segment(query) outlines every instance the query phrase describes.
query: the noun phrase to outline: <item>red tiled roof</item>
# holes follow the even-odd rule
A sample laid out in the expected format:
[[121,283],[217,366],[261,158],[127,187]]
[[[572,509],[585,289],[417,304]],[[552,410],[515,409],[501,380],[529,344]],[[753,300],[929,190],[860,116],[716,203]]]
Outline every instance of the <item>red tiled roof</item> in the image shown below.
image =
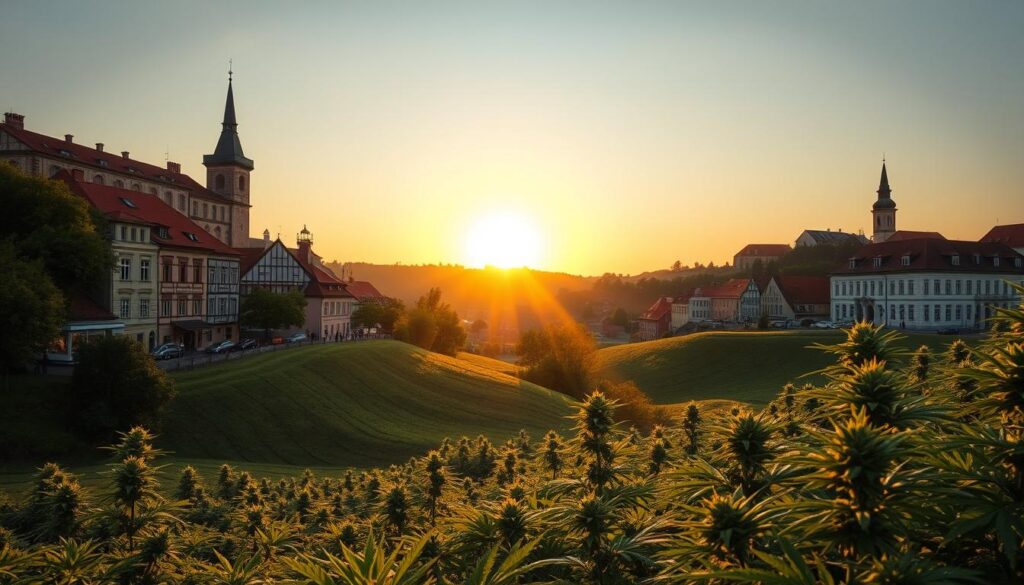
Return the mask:
[[684,304],[688,303],[690,298],[694,295],[694,290],[684,291],[682,294],[676,296],[672,301],[673,304]]
[[348,281],[343,284],[348,292],[359,301],[380,301],[388,298],[378,291],[370,282],[364,281]]
[[943,240],[947,239],[940,233],[931,231],[918,231],[898,230],[891,235],[886,241],[901,241],[921,239],[938,239]]
[[988,233],[979,240],[982,242],[993,243],[991,242],[1001,243],[1014,248],[1024,247],[1024,223],[1012,224],[996,226],[991,229]]
[[[851,259],[857,263],[852,269],[848,262],[835,268],[833,274],[879,273],[919,271],[931,271],[1006,274],[1024,274],[1024,267],[1015,267],[1015,262],[1019,257],[1024,265],[1024,257],[1005,244],[994,242],[977,242],[937,239],[894,240],[870,244],[859,249]],[[909,256],[911,262],[906,267],[902,263],[903,256]],[[953,265],[952,256],[959,256],[959,265]],[[1000,259],[999,266],[993,265],[996,257]],[[875,258],[880,258],[880,266],[875,266]],[[976,253],[980,261],[975,262]]]
[[776,257],[784,255],[792,249],[788,244],[748,244],[735,255],[738,256],[761,256]]
[[640,320],[660,320],[671,313],[672,297],[660,297],[646,312],[639,317]]
[[354,296],[347,291],[344,283],[325,270],[307,260],[299,249],[286,248],[290,254],[294,257],[310,277],[310,281],[304,292],[305,296],[318,297],[347,297]]
[[747,289],[750,283],[750,279],[731,279],[725,283],[716,287],[702,289],[701,296],[711,298],[740,298]]
[[113,321],[117,318],[109,311],[85,296],[76,293],[71,299],[70,310],[70,321]]
[[85,167],[133,176],[187,190],[199,196],[225,201],[229,199],[206,188],[184,173],[176,173],[164,168],[121,156],[119,153],[100,151],[88,146],[14,127],[8,124],[0,123],[0,128],[36,152],[57,158],[62,158]]
[[239,247],[235,248],[236,252],[240,255],[240,274],[245,274],[258,262],[269,249],[269,247],[258,246],[260,247]]
[[[76,181],[66,170],[62,170],[54,178],[65,182],[73,192],[89,201],[91,205],[113,219],[160,226],[167,229],[167,238],[158,237],[157,230],[150,230],[151,241],[161,246],[196,249],[223,255],[237,256],[238,252],[229,247],[156,196],[115,187]],[[131,202],[130,207],[125,201]]]
[[825,277],[807,276],[778,276],[774,279],[790,305],[799,304],[828,304],[830,300],[829,279]]

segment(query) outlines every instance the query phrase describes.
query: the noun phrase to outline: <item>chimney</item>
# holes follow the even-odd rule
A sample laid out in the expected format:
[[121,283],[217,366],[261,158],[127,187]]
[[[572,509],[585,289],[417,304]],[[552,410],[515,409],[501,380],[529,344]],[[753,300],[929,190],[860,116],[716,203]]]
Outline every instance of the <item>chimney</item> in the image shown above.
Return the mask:
[[121,151],[122,158],[127,160],[129,157],[129,151]]
[[167,170],[173,173],[177,174],[181,174],[181,168],[180,164],[175,162],[167,161],[166,166],[167,164]]
[[65,139],[66,143],[73,143],[73,135],[71,134],[65,134]]
[[263,233],[263,237],[264,249],[265,249],[269,248],[271,244],[270,241],[270,234],[269,229],[265,229]]
[[100,152],[103,152],[104,150],[104,143],[96,143],[96,150]]
[[84,181],[84,170],[75,168],[71,170],[71,174],[73,179],[77,181]]
[[24,116],[16,113],[10,112],[6,112],[4,123],[16,129],[24,129]]

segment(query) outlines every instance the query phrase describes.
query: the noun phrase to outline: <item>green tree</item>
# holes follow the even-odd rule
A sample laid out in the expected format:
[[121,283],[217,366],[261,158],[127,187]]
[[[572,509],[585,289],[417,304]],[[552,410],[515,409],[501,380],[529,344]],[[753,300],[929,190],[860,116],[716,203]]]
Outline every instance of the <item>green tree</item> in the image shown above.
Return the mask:
[[518,351],[520,358],[519,363],[526,368],[522,375],[524,379],[571,396],[581,399],[592,389],[594,364],[596,347],[593,339],[582,326],[574,325],[552,326],[539,331],[527,331],[521,337]]
[[4,333],[0,338],[0,369],[6,381],[7,373],[24,365],[34,358],[38,358],[47,345],[59,335],[65,314],[63,297],[43,268],[41,261],[30,262],[18,258],[13,244],[7,241],[0,241],[0,274],[4,274],[0,285],[0,318],[5,325]]
[[140,425],[156,428],[163,410],[175,394],[172,379],[159,368],[138,342],[127,336],[106,336],[91,339],[79,346],[78,362],[73,375],[74,424],[84,433],[93,437],[112,437],[114,431]]
[[114,263],[109,241],[105,237],[105,221],[101,214],[91,208],[85,199],[74,195],[65,183],[25,175],[5,163],[0,163],[0,199],[3,203],[4,212],[0,217],[0,237],[8,239],[14,244],[20,257],[40,261],[56,286],[62,291],[90,292],[108,278]]
[[415,307],[401,319],[395,329],[395,338],[435,352],[453,356],[464,346],[467,334],[456,312],[446,303],[441,302],[441,289],[433,288],[418,300]]
[[294,290],[286,293],[277,293],[261,288],[255,288],[242,301],[240,309],[240,321],[244,326],[257,327],[263,330],[266,337],[270,336],[271,330],[292,327],[301,327],[305,322],[305,309],[307,302],[301,291]]
[[405,305],[398,299],[388,299],[380,302],[361,303],[351,315],[352,326],[356,328],[371,328],[379,326],[385,333],[392,333],[397,323],[405,312]]

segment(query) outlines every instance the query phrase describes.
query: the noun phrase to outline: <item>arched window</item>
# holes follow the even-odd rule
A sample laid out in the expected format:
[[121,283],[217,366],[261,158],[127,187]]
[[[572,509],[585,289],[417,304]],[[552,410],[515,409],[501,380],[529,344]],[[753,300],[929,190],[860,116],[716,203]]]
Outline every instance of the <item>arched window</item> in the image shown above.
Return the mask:
[[180,211],[184,212],[186,209],[185,197],[183,194],[179,194],[178,197],[178,207]]
[[202,212],[203,218],[208,218],[209,207],[207,203],[203,203],[202,206]]
[[141,185],[138,183],[133,183],[132,186],[132,190],[137,192],[141,192]]
[[169,191],[164,194],[164,200],[166,204],[173,207],[173,202],[172,195]]
[[157,189],[154,187],[150,187],[149,192],[153,195],[157,195],[158,193]]
[[114,185],[115,187],[120,188],[124,188],[124,183],[122,180],[118,179],[119,180],[115,180]]
[[104,184],[104,180],[102,176],[98,174],[94,176],[93,182],[97,184],[102,185]]
[[217,174],[215,180],[215,189],[219,191],[223,191],[225,187],[225,177],[221,174]]
[[239,191],[244,191],[245,189],[245,185],[246,181],[244,175],[240,175],[238,178],[238,187]]
[[215,226],[214,230],[214,234],[216,238],[220,239],[221,237],[221,227],[219,226]]
[[56,175],[60,170],[60,167],[56,165],[51,165],[49,169],[49,176],[52,177]]

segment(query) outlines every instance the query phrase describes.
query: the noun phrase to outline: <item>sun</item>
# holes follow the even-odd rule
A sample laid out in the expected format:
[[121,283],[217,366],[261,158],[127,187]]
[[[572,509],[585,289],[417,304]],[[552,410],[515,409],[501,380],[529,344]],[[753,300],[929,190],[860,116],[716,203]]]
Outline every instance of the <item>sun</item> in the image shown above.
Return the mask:
[[542,237],[535,223],[528,217],[522,214],[513,212],[495,212],[481,217],[472,222],[466,236],[464,257],[467,265],[475,267],[493,266],[501,268],[536,267],[541,259],[542,247]]

